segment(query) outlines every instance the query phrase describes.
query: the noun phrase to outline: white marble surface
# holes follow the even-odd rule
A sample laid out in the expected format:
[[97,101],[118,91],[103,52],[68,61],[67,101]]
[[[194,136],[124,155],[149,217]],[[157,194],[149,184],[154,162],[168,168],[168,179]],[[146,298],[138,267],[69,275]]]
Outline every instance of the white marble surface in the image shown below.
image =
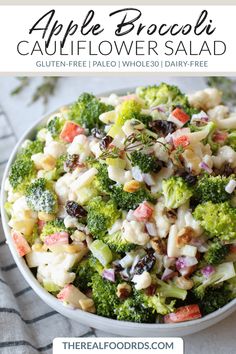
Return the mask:
[[[73,101],[83,91],[97,93],[105,91],[137,86],[142,85],[157,83],[161,81],[165,81],[178,84],[182,89],[188,92],[204,87],[204,80],[200,78],[177,78],[142,76],[124,76],[123,75],[114,77],[102,76],[89,77],[84,76],[71,78],[67,77],[60,79],[58,88],[54,97],[53,96],[50,100],[46,111],[52,111],[59,106]],[[33,88],[40,82],[40,78],[34,78],[31,86],[24,90],[21,95],[14,97],[10,97],[10,91],[16,86],[17,82],[15,78],[11,77],[0,77],[0,103],[10,120],[16,135],[19,138],[26,128],[28,127],[45,112],[42,102],[38,102],[30,106],[27,105],[31,97]],[[235,334],[236,316],[236,312],[224,321],[208,329],[193,335],[185,337],[185,354],[232,354],[236,353],[236,338]],[[98,336],[104,336],[104,332],[96,331]],[[0,151],[1,156],[5,151]]]

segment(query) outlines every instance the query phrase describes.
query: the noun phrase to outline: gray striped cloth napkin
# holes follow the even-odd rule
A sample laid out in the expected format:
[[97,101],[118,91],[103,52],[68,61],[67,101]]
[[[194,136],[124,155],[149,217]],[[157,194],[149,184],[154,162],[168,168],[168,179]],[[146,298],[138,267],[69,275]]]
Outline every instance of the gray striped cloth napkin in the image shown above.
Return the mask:
[[[0,354],[32,354],[41,353],[48,354],[52,352],[52,342],[55,337],[93,337],[99,335],[99,333],[88,327],[79,324],[64,317],[46,305],[34,292],[26,282],[17,267],[5,242],[5,237],[2,228],[0,221]],[[2,174],[10,153],[14,146],[17,140],[13,129],[7,116],[0,107],[0,181],[2,178]]]

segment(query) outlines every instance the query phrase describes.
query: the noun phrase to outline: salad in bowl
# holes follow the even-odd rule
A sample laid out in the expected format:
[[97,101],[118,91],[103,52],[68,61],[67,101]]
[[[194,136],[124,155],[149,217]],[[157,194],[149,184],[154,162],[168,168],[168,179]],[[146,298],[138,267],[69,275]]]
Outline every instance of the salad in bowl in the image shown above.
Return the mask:
[[140,323],[176,323],[199,319],[221,308],[236,297],[236,188],[236,113],[231,112],[222,102],[221,92],[212,87],[186,96],[178,87],[163,83],[157,86],[138,87],[135,92],[124,96],[112,95],[98,98],[88,93],[82,93],[75,103],[50,116],[45,126],[39,128],[33,140],[25,140],[9,170],[5,185],[7,199],[5,206],[12,239],[19,256],[23,257],[42,287],[54,296],[67,307],[79,309],[107,318]]

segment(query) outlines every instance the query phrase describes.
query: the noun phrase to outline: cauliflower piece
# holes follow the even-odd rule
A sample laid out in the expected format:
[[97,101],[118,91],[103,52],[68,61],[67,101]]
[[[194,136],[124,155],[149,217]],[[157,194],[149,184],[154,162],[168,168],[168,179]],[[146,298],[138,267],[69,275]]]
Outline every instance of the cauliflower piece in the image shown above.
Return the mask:
[[80,156],[79,160],[81,163],[84,162],[87,158],[87,157],[91,155],[91,152],[88,138],[85,135],[81,134],[77,136],[76,136],[73,141],[69,146],[67,149],[68,154],[71,155],[76,154]]
[[195,174],[199,174],[201,171],[201,169],[199,165],[203,159],[205,163],[207,160],[210,164],[209,167],[212,167],[213,163],[211,155],[212,154],[209,144],[205,145],[200,142],[197,142],[199,143],[189,145],[185,150],[182,155],[186,169],[190,169],[191,172],[192,170]]
[[64,175],[57,180],[54,187],[57,195],[61,204],[65,204],[67,200],[69,200],[70,187],[72,183],[75,179],[75,176],[70,173],[68,173]]
[[233,112],[229,114],[229,108],[225,106],[221,105],[219,105],[208,111],[208,116],[209,116],[211,120],[215,122],[218,128],[223,129],[236,129],[236,113],[234,112]]
[[160,160],[166,162],[168,162],[169,156],[169,152],[167,148],[166,147],[166,142],[165,138],[159,138],[153,147],[155,156]]
[[7,200],[8,202],[12,203],[14,202],[22,196],[22,193],[18,192],[14,192],[13,188],[10,183],[9,180],[9,178],[7,178],[5,184],[4,188],[7,193],[8,191]]
[[164,200],[163,198],[160,198],[158,202],[155,206],[153,216],[155,220],[157,228],[157,234],[162,238],[168,237],[166,236],[168,235],[170,228],[171,224],[165,213],[165,209]]
[[188,95],[188,100],[191,106],[192,106],[198,109],[203,109],[201,110],[207,111],[212,108],[213,108],[221,103],[222,95],[220,91],[215,88],[206,88],[206,89],[199,91],[196,92]]
[[110,179],[118,183],[123,184],[132,180],[132,175],[130,171],[127,171],[121,168],[114,166],[110,166],[109,164],[108,169],[108,175]]
[[236,152],[229,146],[224,146],[220,148],[219,149],[216,156],[212,156],[214,166],[217,168],[220,168],[223,164],[227,163],[231,164],[232,168],[236,167]]
[[162,191],[162,183],[164,179],[168,179],[169,177],[173,175],[174,171],[172,164],[171,166],[165,167],[162,168],[158,174],[154,177],[155,179],[155,185],[153,186],[151,186],[151,192],[154,194]]
[[12,211],[11,218],[8,224],[11,227],[17,231],[21,232],[24,236],[30,236],[37,221],[37,213],[32,211],[27,205],[25,196],[22,196],[13,203],[12,207]]
[[52,141],[46,146],[45,146],[44,150],[44,154],[47,155],[54,156],[52,157],[57,158],[66,153],[66,145],[62,143],[54,141]]
[[211,121],[213,121],[217,123],[219,119],[220,120],[224,119],[228,116],[229,112],[229,108],[223,105],[218,105],[213,108],[209,110],[208,110],[207,114]]
[[151,276],[148,271],[144,271],[142,274],[138,275],[134,275],[134,276],[132,280],[135,284],[135,289],[138,290],[144,289],[148,288],[151,284],[152,280]]
[[131,243],[139,245],[145,245],[149,240],[150,239],[148,234],[144,231],[144,223],[131,220],[130,222],[126,220],[125,219],[122,225],[122,234],[125,240],[126,240]]

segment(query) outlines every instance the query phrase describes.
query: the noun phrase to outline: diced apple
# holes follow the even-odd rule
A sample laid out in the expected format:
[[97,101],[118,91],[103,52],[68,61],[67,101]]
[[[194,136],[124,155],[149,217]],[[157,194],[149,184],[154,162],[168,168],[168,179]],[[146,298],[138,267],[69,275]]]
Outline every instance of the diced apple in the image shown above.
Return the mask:
[[84,133],[84,128],[83,128],[77,124],[76,124],[73,122],[67,121],[64,126],[60,134],[60,139],[68,143],[74,142],[73,141],[76,136]]
[[31,249],[27,241],[26,241],[24,237],[21,233],[14,230],[13,229],[12,234],[13,241],[17,250],[18,254],[22,257],[31,252]]
[[44,242],[47,246],[56,245],[65,245],[69,243],[69,234],[67,232],[61,231],[63,232],[58,232],[47,236],[45,237]]
[[74,285],[71,284],[67,285],[58,293],[57,298],[61,301],[74,307],[75,308],[77,308],[85,310],[89,312],[94,312],[95,308],[94,309],[94,304],[92,299],[90,299],[77,288]]
[[176,312],[172,313],[169,314],[164,316],[164,323],[175,323],[188,321],[198,319],[202,317],[199,306],[196,304],[191,305],[183,306],[177,309]]
[[190,117],[188,114],[187,114],[181,109],[177,107],[178,108],[175,108],[168,119],[168,121],[171,121],[177,125],[177,127],[181,128],[185,123],[189,121]]
[[154,208],[149,204],[150,203],[144,202],[140,204],[137,209],[134,210],[133,215],[133,216],[136,220],[141,222],[146,221],[152,216]]

